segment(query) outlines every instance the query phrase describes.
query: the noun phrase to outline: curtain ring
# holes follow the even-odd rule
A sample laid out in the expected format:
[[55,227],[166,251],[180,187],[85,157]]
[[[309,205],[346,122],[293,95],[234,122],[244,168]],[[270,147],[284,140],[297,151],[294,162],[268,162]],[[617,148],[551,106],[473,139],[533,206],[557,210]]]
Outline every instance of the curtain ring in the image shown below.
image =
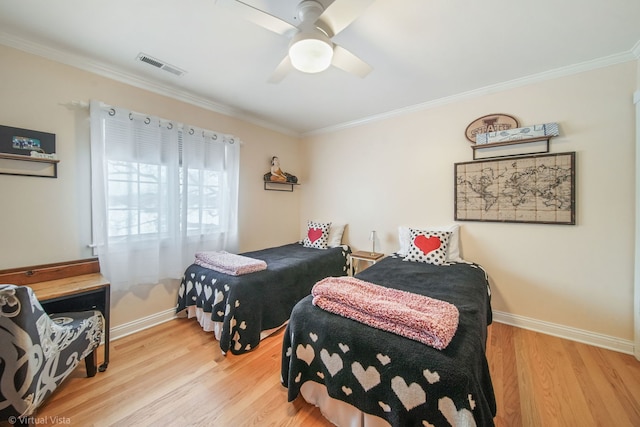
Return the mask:
[[147,117],[144,122],[145,124],[149,124],[151,120],[149,119],[151,118]]
[[189,131],[189,134],[192,135],[194,134],[194,130],[192,127]]
[[114,108],[110,108],[108,112],[109,115],[111,116],[115,116],[116,112]]
[[230,138],[229,141],[229,142],[232,146],[235,142],[235,139],[234,138]]
[[213,134],[212,138],[214,141],[217,140],[218,136],[217,134]]
[[168,129],[172,129],[173,127],[173,125],[170,121],[167,126]]
[[133,115],[130,111],[129,115],[129,119],[132,120],[133,120]]

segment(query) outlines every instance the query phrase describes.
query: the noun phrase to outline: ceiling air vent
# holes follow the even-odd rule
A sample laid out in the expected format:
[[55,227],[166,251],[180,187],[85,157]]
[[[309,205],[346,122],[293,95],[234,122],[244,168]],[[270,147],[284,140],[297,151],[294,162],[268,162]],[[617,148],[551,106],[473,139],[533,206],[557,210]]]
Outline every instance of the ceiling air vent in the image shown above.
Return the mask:
[[141,60],[139,61],[146,63],[155,67],[171,73],[177,76],[181,76],[186,72],[172,65],[166,63],[141,52],[136,59]]

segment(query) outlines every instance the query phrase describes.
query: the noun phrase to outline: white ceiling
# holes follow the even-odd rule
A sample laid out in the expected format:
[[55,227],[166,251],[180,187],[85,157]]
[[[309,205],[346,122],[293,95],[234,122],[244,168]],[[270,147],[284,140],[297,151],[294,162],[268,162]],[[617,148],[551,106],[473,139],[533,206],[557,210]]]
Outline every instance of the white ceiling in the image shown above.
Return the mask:
[[[400,111],[432,105],[478,92],[485,92],[500,84],[511,84],[640,58],[640,0],[402,0],[377,0],[357,19],[332,40],[353,52],[374,68],[364,80],[333,67],[319,74],[290,73],[278,84],[267,83],[268,78],[286,54],[289,40],[242,18],[217,0],[0,0],[0,43],[47,57],[278,130],[299,135],[340,128]],[[274,13],[294,22],[297,0],[244,0]],[[142,52],[187,72],[180,77],[135,60]]]

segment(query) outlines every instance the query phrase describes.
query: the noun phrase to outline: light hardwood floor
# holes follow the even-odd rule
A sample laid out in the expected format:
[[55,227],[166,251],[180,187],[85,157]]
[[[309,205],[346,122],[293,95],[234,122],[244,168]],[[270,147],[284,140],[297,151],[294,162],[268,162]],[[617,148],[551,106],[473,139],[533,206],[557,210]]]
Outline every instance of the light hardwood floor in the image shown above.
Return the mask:
[[[300,399],[287,403],[286,389],[280,385],[280,362],[282,331],[264,340],[255,351],[241,356],[222,356],[217,343],[192,320],[177,319],[111,343],[111,360],[107,371],[86,379],[83,363],[37,412],[36,419],[43,425],[106,426],[190,426],[195,425],[221,427],[256,426],[299,426],[310,427],[331,426],[315,408]],[[600,426],[613,427],[640,426],[640,363],[634,357],[501,324],[495,323],[488,346],[488,356],[499,410],[495,419],[497,427]]]

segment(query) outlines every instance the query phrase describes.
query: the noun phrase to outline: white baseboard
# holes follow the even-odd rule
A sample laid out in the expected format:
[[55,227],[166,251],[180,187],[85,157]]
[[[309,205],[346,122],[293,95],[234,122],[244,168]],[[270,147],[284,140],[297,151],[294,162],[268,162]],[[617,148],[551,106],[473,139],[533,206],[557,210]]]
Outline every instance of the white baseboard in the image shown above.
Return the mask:
[[626,340],[601,334],[561,325],[498,311],[493,311],[493,320],[497,322],[554,336],[615,351],[633,355],[634,353],[634,342],[630,340]]
[[153,314],[149,316],[142,318],[120,325],[111,328],[110,333],[111,331],[110,340],[112,341],[152,327],[176,318],[175,307],[167,310]]
[[[495,322],[502,323],[562,338],[632,355],[634,354],[634,345],[633,341],[618,338],[543,321],[499,311],[493,311],[493,319]],[[175,309],[172,308],[167,310],[111,328],[111,340],[115,340],[160,324],[176,318]]]

